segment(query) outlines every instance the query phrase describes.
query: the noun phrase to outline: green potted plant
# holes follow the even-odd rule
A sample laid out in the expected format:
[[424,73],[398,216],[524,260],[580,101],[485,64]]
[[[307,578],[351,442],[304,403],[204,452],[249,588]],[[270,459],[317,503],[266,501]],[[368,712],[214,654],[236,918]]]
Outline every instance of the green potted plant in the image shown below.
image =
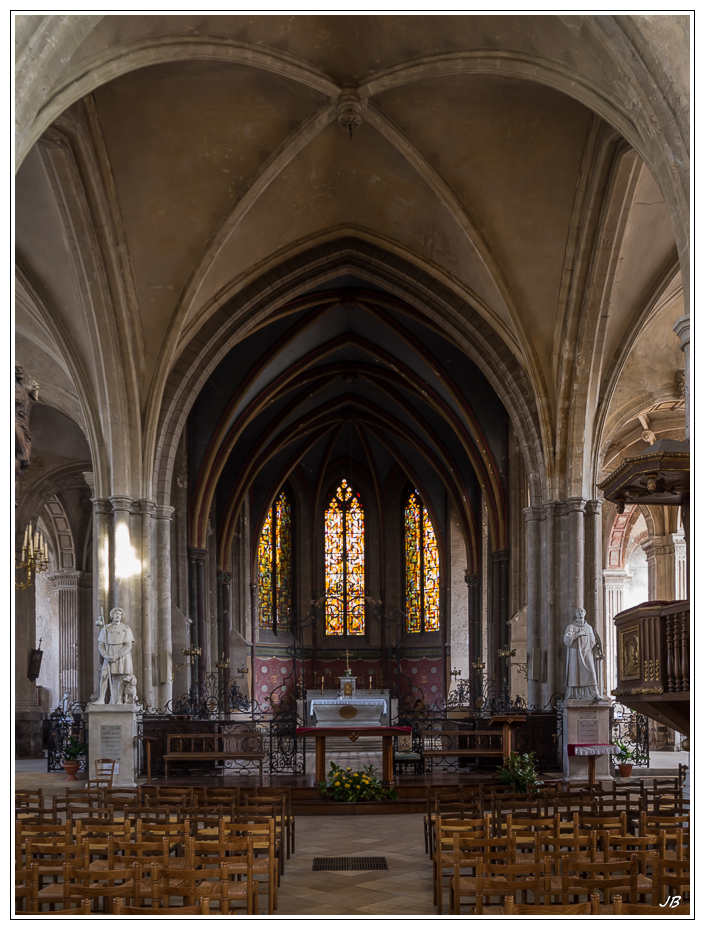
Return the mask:
[[538,773],[536,769],[535,756],[534,752],[520,754],[513,752],[509,756],[497,770],[496,777],[498,782],[509,786],[515,791],[522,793],[534,793],[544,782],[538,778]]
[[621,777],[628,778],[631,776],[634,762],[636,755],[636,751],[630,751],[624,743],[615,739],[614,744],[619,750],[613,756],[614,761],[618,768]]
[[67,774],[67,781],[77,781],[76,774],[80,768],[82,759],[86,756],[87,744],[80,742],[75,736],[70,736],[68,743],[64,748],[62,755],[63,757],[62,765]]
[[320,782],[318,786],[325,796],[335,801],[348,802],[357,802],[387,800],[395,800],[399,797],[394,789],[383,786],[375,774],[373,765],[365,765],[362,771],[353,772],[351,768],[343,769],[331,761],[331,768],[325,782]]

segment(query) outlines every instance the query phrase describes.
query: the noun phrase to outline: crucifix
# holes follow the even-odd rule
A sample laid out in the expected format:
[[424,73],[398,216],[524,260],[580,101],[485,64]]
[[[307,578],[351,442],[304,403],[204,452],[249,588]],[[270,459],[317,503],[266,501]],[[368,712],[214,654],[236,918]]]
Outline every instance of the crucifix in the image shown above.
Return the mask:
[[346,665],[345,672],[346,676],[351,676],[352,673],[349,664],[349,652],[347,648],[346,649],[345,655]]

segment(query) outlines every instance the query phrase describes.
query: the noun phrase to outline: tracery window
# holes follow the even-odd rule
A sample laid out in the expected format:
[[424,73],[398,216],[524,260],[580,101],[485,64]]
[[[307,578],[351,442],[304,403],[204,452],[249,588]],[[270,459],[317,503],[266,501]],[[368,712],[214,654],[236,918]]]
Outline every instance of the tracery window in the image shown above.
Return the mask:
[[325,635],[365,635],[364,586],[364,512],[359,494],[343,479],[329,503],[325,512],[324,541],[325,581]]
[[436,537],[429,515],[421,500],[418,491],[414,490],[408,497],[404,510],[405,533],[405,606],[407,633],[418,633],[440,630],[440,584],[439,555]]
[[259,628],[277,632],[290,630],[292,578],[291,506],[286,493],[282,491],[268,512],[263,525],[258,546],[258,560]]

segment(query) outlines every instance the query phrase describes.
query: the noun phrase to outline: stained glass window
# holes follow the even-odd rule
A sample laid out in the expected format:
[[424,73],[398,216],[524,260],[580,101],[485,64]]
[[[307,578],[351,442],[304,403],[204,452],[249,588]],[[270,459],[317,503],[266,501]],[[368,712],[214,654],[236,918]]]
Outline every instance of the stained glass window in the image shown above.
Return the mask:
[[365,635],[364,598],[364,511],[358,494],[344,478],[329,503],[325,513],[324,552],[325,560],[325,627],[327,635]]
[[286,494],[283,490],[268,512],[263,525],[259,540],[257,565],[258,569],[259,621],[260,628],[276,631],[286,631],[290,630],[292,561],[291,528],[291,507]]
[[430,632],[440,629],[440,579],[438,546],[432,523],[417,491],[413,491],[407,499],[404,514],[405,538],[405,609],[407,620],[407,632],[414,633]]

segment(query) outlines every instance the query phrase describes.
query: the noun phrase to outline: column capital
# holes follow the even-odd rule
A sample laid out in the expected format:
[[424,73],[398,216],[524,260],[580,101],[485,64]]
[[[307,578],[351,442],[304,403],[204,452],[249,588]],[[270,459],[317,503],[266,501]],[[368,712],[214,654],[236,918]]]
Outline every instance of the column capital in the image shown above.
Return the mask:
[[109,499],[112,509],[114,513],[123,512],[130,513],[134,501],[132,498],[125,496],[111,496]]
[[603,569],[602,573],[603,579],[603,583],[606,585],[622,585],[632,577],[632,574],[622,569]]
[[464,576],[465,583],[470,587],[477,587],[481,585],[482,578],[481,574],[470,574],[466,573]]
[[88,485],[93,493],[95,494],[95,473],[91,471],[87,471],[82,473],[85,481]]
[[685,352],[687,346],[689,346],[690,340],[690,315],[686,314],[678,319],[673,327],[674,333],[679,337],[681,350]]
[[510,558],[510,550],[499,550],[490,552],[490,560],[493,562],[499,562],[508,561]]
[[230,584],[232,580],[232,573],[228,571],[219,571],[217,574],[217,581],[224,585]]
[[565,504],[567,513],[576,512],[585,512],[588,501],[580,497],[571,497],[566,499]]
[[187,550],[187,555],[189,560],[198,561],[205,561],[208,555],[208,550],[196,548],[189,547]]
[[102,514],[107,515],[112,513],[112,509],[110,500],[103,498],[92,498],[93,509],[95,514]]
[[156,505],[156,518],[160,520],[171,520],[175,509],[174,507],[167,505]]
[[85,587],[91,583],[86,581],[87,578],[86,573],[75,569],[63,569],[48,573],[46,576],[54,588],[70,588]]
[[545,518],[544,506],[533,505],[523,509],[523,514],[526,523],[544,520]]
[[156,502],[146,499],[140,499],[135,502],[139,509],[140,514],[154,515],[156,511],[157,507]]
[[590,515],[599,515],[601,512],[603,501],[598,499],[593,499],[586,502],[585,508],[585,512]]

